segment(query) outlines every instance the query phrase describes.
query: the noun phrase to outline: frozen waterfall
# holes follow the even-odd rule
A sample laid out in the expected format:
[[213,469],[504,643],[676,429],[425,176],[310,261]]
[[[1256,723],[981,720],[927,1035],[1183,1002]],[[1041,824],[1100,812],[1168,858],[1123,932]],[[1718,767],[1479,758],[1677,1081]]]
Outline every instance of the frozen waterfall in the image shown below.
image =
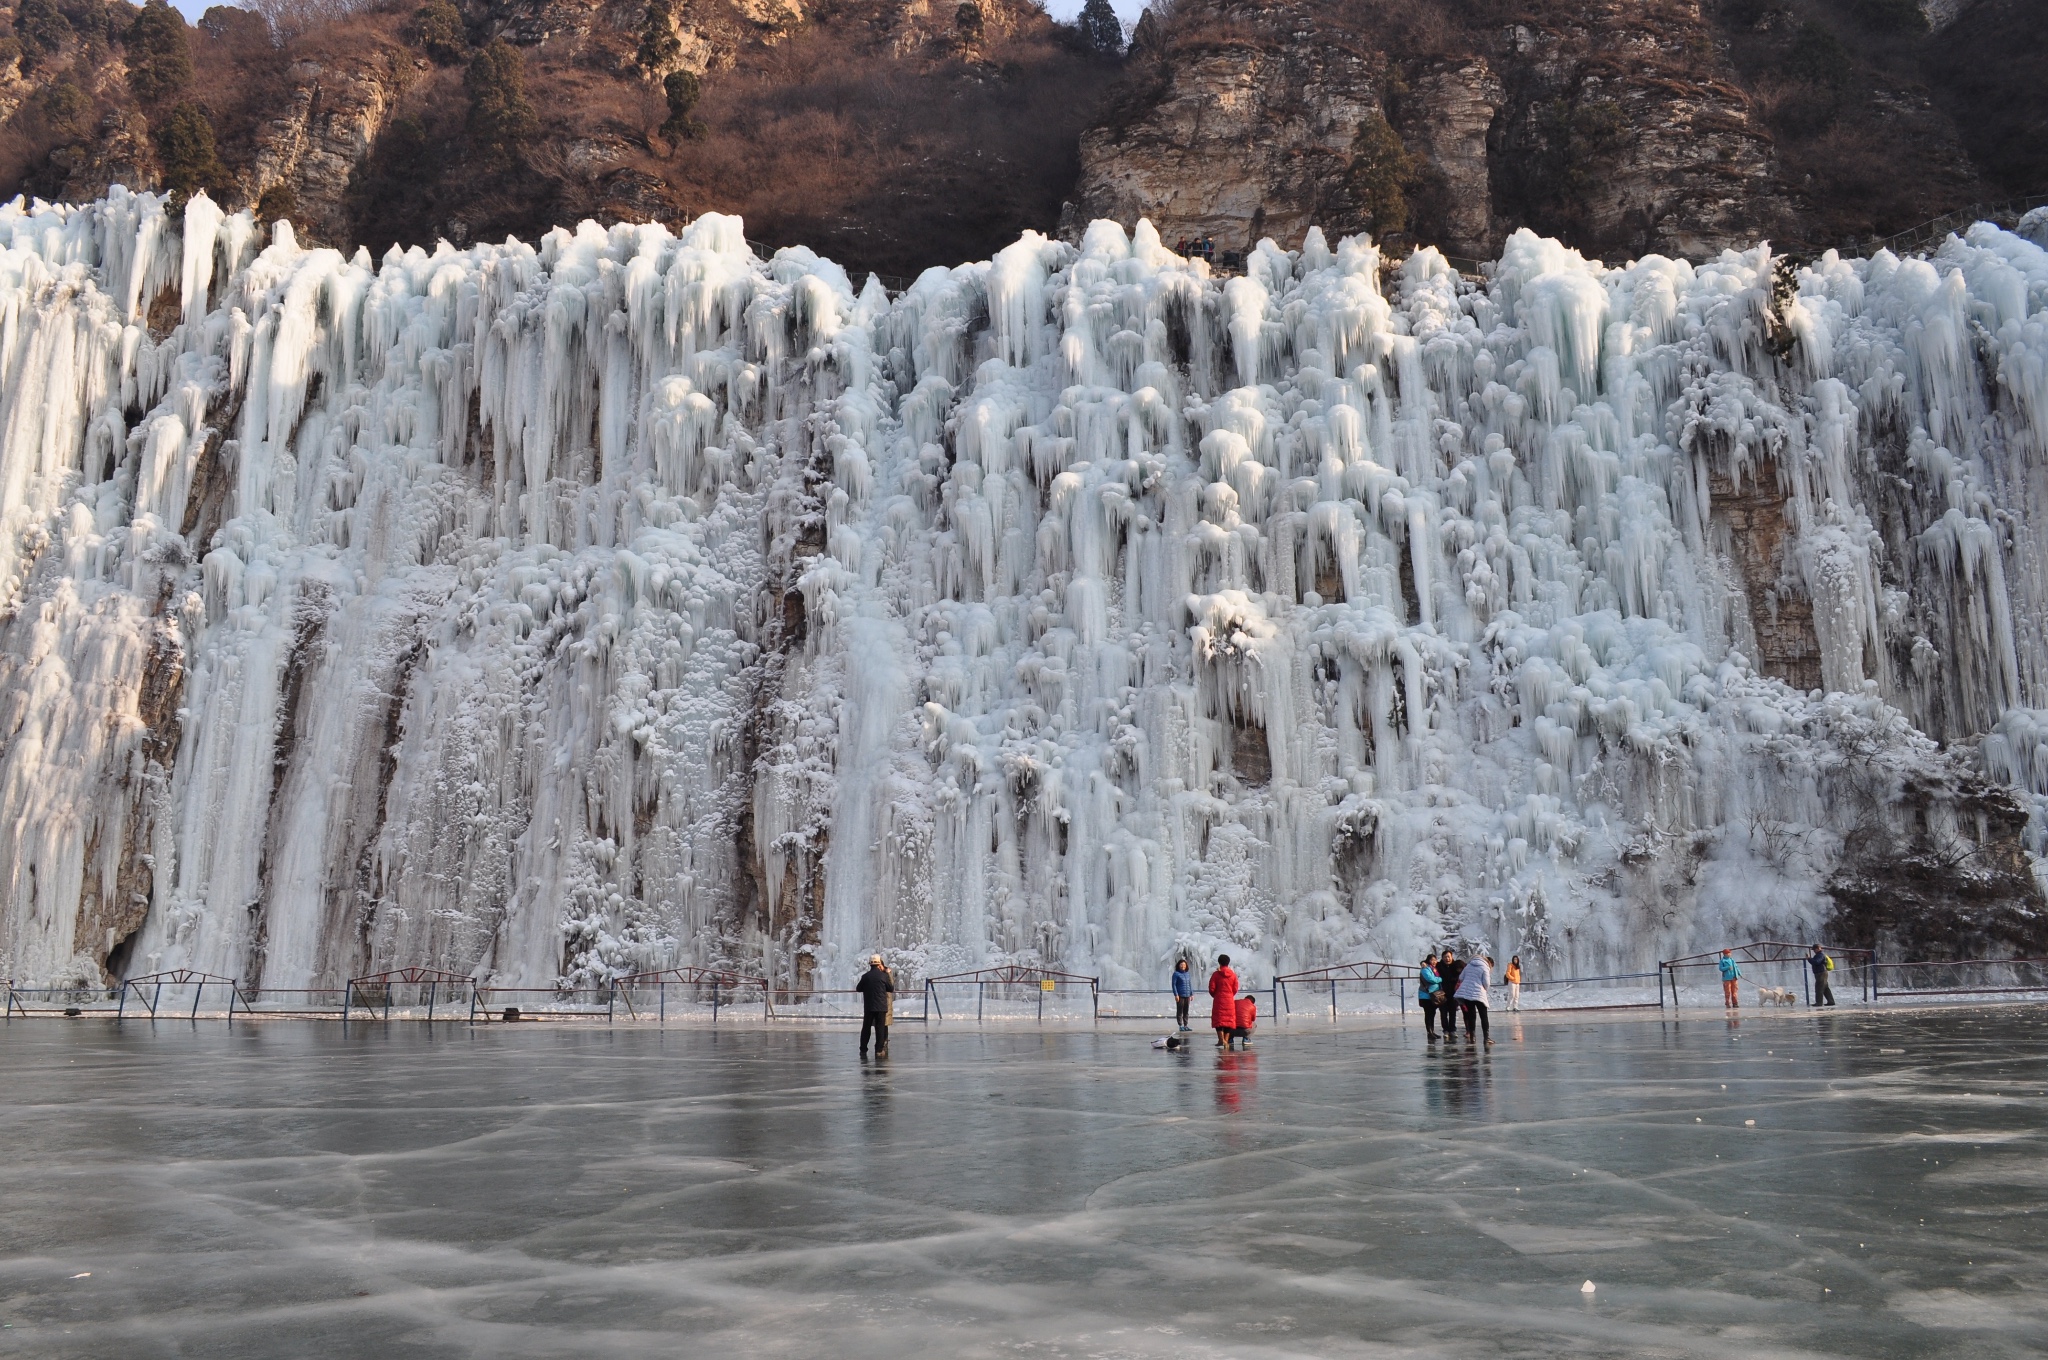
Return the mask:
[[415,963],[531,986],[695,961],[844,987],[854,956],[882,947],[910,974],[1033,960],[1158,987],[1173,953],[1231,951],[1252,978],[1362,955],[1403,958],[1452,935],[1561,970],[1650,961],[1729,940],[1843,928],[1843,883],[1900,855],[2035,884],[2048,770],[2048,251],[1986,224],[1923,259],[1780,261],[1765,247],[1699,264],[1650,257],[1614,269],[1522,232],[1483,282],[1423,249],[1390,272],[1365,238],[1260,246],[1232,279],[1102,221],[1076,246],[1029,234],[988,262],[930,270],[897,297],[800,248],[757,260],[735,219],[553,231],[543,242],[342,257],[213,206],[118,192],[97,205],[0,208],[0,968],[22,983],[89,982],[183,965],[284,989]]

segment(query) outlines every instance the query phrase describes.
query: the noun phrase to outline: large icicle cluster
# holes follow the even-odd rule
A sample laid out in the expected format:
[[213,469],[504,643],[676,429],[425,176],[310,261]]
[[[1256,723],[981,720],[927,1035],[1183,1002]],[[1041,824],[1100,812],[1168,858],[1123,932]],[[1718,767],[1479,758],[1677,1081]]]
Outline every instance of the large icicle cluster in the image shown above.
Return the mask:
[[174,221],[157,198],[119,193],[99,205],[0,209],[0,968],[22,981],[88,980],[187,965],[279,989],[424,963],[531,986],[692,961],[844,986],[854,957],[881,946],[914,973],[1029,959],[1153,987],[1176,951],[1233,952],[1253,977],[1462,935],[1559,970],[1630,962],[1826,920],[1830,878],[1873,827],[1963,848],[1988,835],[1959,794],[1978,768],[2048,806],[2048,252],[1987,225],[1925,259],[1824,260],[1794,271],[1762,248],[1697,265],[1653,257],[1611,269],[1523,232],[1482,284],[1422,250],[1390,273],[1366,239],[1260,247],[1230,280],[1102,221],[1076,246],[1028,235],[989,262],[929,271],[897,298],[800,249],[757,260],[733,219],[553,232],[543,242],[343,258],[194,199]]

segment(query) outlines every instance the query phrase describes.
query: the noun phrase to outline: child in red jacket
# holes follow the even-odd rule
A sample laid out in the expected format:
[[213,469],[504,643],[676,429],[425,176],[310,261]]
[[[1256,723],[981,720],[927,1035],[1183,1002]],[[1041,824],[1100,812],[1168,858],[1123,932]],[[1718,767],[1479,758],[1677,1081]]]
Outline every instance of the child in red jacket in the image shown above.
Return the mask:
[[1254,995],[1248,993],[1239,997],[1236,1002],[1234,1038],[1238,1046],[1248,1049],[1251,1045],[1251,1033],[1256,1024],[1257,1002]]

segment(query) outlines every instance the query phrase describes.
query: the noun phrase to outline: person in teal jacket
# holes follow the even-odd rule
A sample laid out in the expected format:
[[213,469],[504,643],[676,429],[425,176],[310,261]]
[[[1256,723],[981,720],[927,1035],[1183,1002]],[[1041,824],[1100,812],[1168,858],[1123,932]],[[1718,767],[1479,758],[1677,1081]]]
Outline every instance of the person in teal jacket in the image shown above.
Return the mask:
[[1185,957],[1177,961],[1171,978],[1176,1010],[1176,1021],[1180,1032],[1190,1032],[1189,1016],[1192,994],[1192,977],[1189,962]]
[[1738,983],[1742,976],[1730,950],[1723,949],[1719,962],[1724,990],[1724,1005],[1728,1008],[1739,1008]]
[[1420,966],[1417,987],[1417,1000],[1423,1016],[1429,1042],[1435,1042],[1438,1038],[1435,1023],[1441,988],[1441,979],[1435,968],[1438,956],[1432,952],[1425,956]]

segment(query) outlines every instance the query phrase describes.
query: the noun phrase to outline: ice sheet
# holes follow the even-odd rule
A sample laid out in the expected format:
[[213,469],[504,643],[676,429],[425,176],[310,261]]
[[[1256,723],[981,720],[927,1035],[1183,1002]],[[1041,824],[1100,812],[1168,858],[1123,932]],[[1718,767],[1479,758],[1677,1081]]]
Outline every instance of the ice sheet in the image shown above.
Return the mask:
[[1925,1016],[1752,1016],[1741,1021],[1500,1020],[1495,1049],[1431,1051],[1414,1027],[1268,1026],[1249,1054],[1154,1052],[1144,1027],[1055,1031],[899,1026],[888,1066],[858,1063],[850,1029],[633,1030],[355,1025],[16,1023],[1,1034],[0,1353],[43,1357],[754,1356],[2035,1356],[2047,1322],[2048,1013],[2021,1007]]

